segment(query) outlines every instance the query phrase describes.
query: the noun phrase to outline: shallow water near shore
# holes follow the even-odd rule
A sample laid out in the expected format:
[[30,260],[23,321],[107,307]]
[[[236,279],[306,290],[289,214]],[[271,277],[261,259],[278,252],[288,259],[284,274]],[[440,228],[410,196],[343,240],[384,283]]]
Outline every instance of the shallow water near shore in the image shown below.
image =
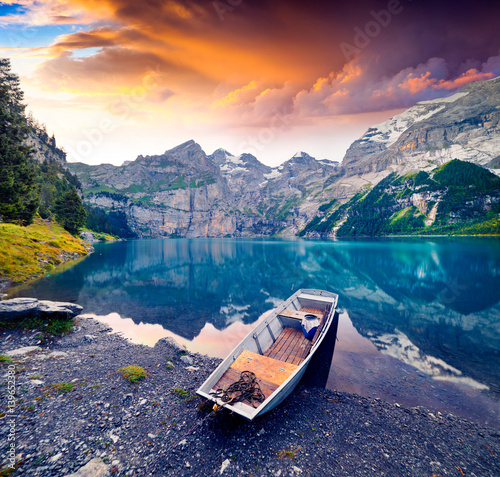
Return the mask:
[[423,406],[436,412],[451,413],[500,429],[500,241],[496,239],[433,238],[429,239],[390,239],[339,241],[247,239],[190,239],[144,240],[95,245],[96,252],[72,268],[12,291],[13,295],[79,303],[87,312],[133,341],[153,346],[160,337],[171,336],[192,351],[223,357],[277,304],[300,288],[321,288],[339,293],[339,318],[337,336],[329,341],[334,356],[326,354],[327,373],[319,378],[319,371],[313,367],[307,372],[327,387],[411,406]]

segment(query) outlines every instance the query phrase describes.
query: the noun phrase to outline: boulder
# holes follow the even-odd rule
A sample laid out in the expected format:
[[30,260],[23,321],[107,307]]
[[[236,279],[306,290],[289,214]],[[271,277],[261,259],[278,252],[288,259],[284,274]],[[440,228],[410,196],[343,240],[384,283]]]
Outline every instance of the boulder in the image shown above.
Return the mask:
[[170,337],[163,337],[165,338],[160,338],[155,345],[155,347],[158,346],[166,346],[174,349],[175,350],[181,351],[185,351],[185,347],[184,349],[174,338]]
[[34,298],[17,298],[13,299],[0,301],[0,321],[17,321],[28,317],[33,318],[42,318],[46,317],[59,318],[65,318],[70,319],[79,314],[83,311],[83,307],[74,303],[62,302],[55,302],[42,300],[40,301]]
[[92,232],[87,231],[85,232],[80,233],[80,238],[90,245],[92,245],[97,242]]

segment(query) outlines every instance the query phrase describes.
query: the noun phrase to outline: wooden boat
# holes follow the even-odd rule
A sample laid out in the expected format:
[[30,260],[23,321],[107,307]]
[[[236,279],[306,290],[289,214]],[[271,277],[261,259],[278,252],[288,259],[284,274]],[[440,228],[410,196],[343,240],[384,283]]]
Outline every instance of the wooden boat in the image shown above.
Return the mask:
[[[231,410],[249,420],[271,410],[283,401],[293,390],[303,376],[312,357],[326,335],[334,317],[338,299],[338,295],[330,292],[313,289],[300,289],[280,305],[264,320],[257,325],[234,349],[203,384],[198,390],[197,394]],[[243,371],[253,372],[265,399],[255,407],[255,401],[232,402],[226,403],[219,397],[213,395],[219,390],[223,390],[239,380]],[[306,339],[302,326],[302,322],[306,315],[316,315],[320,322],[312,340]]]

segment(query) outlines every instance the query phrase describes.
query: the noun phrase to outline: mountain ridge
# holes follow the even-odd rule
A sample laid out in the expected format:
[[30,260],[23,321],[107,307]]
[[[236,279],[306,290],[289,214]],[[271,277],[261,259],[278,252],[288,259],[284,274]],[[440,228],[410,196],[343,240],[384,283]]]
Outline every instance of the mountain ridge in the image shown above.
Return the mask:
[[[208,156],[194,140],[189,140],[159,155],[141,156],[120,166],[103,165],[90,166],[79,163],[68,164],[69,169],[78,176],[83,185],[86,202],[93,206],[125,213],[135,234],[140,237],[184,236],[188,237],[272,235],[292,236],[303,231],[312,220],[323,220],[322,215],[346,204],[361,191],[370,190],[394,172],[400,177],[416,171],[429,172],[455,158],[495,169],[500,161],[500,77],[486,82],[471,83],[452,96],[421,102],[388,120],[372,127],[348,149],[342,163],[322,159],[318,160],[301,150],[277,167],[266,166],[251,154],[234,155],[221,147]],[[336,227],[327,234],[336,233]]]

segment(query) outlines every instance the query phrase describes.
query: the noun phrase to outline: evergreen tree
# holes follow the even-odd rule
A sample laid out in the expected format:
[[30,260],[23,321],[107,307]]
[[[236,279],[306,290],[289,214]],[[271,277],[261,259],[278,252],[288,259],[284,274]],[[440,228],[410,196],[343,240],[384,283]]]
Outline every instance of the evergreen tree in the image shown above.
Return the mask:
[[20,87],[18,76],[11,72],[10,59],[0,59],[0,220],[27,225],[31,223],[36,209],[36,199],[33,193],[34,177],[35,173],[34,165],[30,159],[31,149],[25,143],[29,130],[24,114],[23,93]]
[[74,235],[78,234],[79,230],[84,227],[86,221],[87,213],[75,188],[73,188],[61,196],[57,201],[55,207],[57,221],[69,232]]

